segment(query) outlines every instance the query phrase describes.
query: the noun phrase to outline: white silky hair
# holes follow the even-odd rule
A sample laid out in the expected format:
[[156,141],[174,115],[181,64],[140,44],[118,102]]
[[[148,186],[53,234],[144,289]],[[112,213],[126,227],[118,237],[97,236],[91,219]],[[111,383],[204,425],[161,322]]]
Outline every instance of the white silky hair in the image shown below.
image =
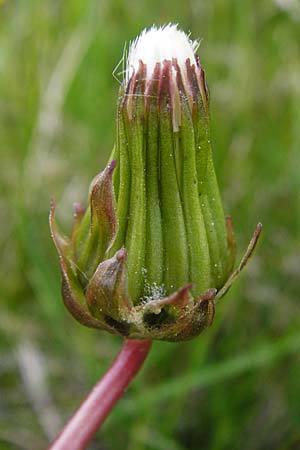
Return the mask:
[[181,70],[185,71],[185,64],[187,59],[190,59],[191,65],[196,64],[195,54],[199,46],[199,40],[190,40],[190,36],[178,28],[178,24],[170,24],[159,27],[153,26],[149,29],[144,29],[138,37],[130,43],[126,65],[125,78],[127,84],[134,72],[138,72],[140,60],[147,66],[147,82],[151,79],[157,63],[163,63],[164,60],[171,61],[175,58]]

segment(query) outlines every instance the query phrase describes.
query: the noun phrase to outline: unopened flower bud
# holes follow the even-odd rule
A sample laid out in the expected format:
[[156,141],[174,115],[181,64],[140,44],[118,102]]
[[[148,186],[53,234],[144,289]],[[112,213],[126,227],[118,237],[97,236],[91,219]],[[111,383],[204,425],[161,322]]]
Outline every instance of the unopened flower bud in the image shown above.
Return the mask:
[[173,24],[145,31],[130,45],[125,77],[120,89],[117,116],[117,139],[111,160],[106,168],[92,183],[89,196],[89,207],[85,215],[77,205],[75,212],[75,223],[71,239],[66,241],[58,233],[54,220],[54,206],[50,218],[53,236],[61,257],[64,301],[76,319],[89,326],[103,328],[130,338],[149,338],[173,341],[190,339],[212,323],[215,301],[226,292],[253,251],[261,228],[259,223],[245,256],[237,270],[233,272],[235,246],[230,218],[225,220],[213,163],[210,135],[208,92],[203,69],[196,54],[198,43],[192,41]]

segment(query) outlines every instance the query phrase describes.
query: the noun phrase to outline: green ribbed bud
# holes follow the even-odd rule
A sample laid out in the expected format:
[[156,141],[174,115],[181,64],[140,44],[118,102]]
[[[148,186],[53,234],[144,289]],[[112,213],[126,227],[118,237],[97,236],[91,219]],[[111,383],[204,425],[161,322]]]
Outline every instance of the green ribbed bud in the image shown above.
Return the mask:
[[225,220],[213,163],[210,135],[208,92],[202,67],[195,53],[197,45],[172,24],[163,28],[144,31],[130,48],[125,79],[120,88],[117,116],[117,139],[111,160],[107,167],[92,183],[89,196],[89,208],[84,214],[81,208],[76,207],[74,229],[70,240],[62,238],[56,229],[53,206],[50,218],[52,234],[61,258],[64,301],[73,315],[84,325],[105,329],[129,338],[147,338],[173,341],[189,339],[197,335],[212,322],[215,301],[227,291],[254,249],[261,228],[259,224],[240,266],[233,272],[235,246],[230,218]]

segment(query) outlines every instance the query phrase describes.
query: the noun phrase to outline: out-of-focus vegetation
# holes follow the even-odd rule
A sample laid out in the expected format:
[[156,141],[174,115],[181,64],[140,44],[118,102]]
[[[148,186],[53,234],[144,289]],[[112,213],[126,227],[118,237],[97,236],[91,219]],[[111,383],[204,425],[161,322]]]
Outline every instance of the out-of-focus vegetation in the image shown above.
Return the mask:
[[192,342],[181,344],[156,343],[143,369],[90,447],[101,450],[210,450],[292,450],[300,448],[300,208],[300,4],[298,0],[192,0],[175,2],[171,0],[105,0],[1,0],[0,5],[0,124],[1,180],[0,203],[1,312],[0,317],[0,449],[43,449],[113,359],[122,343],[117,337],[82,327],[73,320],[62,305],[57,255],[50,239],[47,219],[50,195],[57,197],[59,222],[68,230],[72,220],[72,202],[85,201],[89,182],[104,166],[114,143],[116,103],[118,84],[111,74],[122,55],[124,42],[130,40],[145,26],[173,21],[202,41],[199,52],[209,82],[211,97],[212,134],[217,172],[226,209],[234,219],[239,255],[243,252],[258,219],[265,225],[262,240],[250,265],[218,307],[214,326]]

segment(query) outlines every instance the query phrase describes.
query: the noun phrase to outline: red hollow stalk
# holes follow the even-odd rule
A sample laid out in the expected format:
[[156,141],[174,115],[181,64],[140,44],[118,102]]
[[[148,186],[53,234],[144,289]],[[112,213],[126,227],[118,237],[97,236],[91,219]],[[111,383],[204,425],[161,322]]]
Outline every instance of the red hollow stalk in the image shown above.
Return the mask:
[[111,366],[90,393],[49,448],[49,450],[81,450],[85,449],[107,416],[124,392],[141,367],[150,349],[152,341],[148,340],[126,340],[119,354]]

